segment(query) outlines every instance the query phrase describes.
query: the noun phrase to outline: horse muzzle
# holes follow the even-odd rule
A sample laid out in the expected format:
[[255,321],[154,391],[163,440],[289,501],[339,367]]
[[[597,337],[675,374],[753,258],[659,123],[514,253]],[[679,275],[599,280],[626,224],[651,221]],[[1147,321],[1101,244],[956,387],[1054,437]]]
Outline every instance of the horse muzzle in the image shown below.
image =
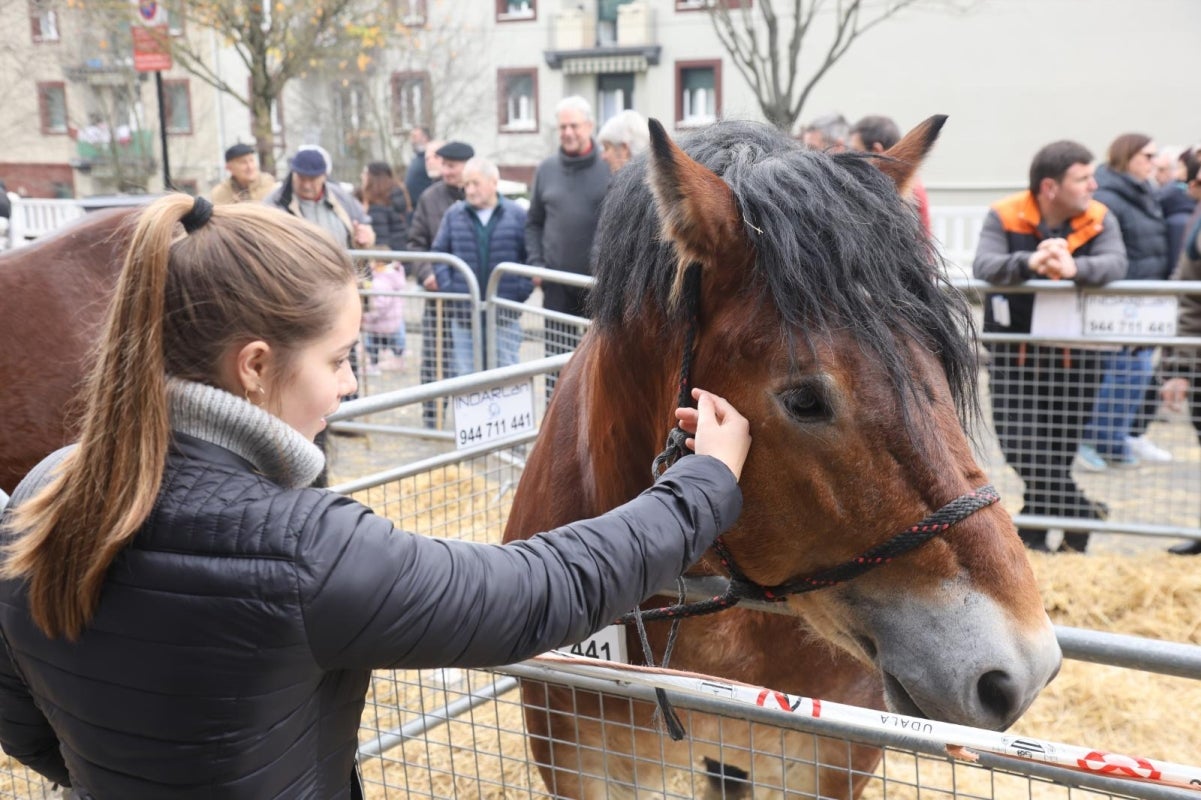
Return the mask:
[[857,637],[873,660],[881,673],[888,707],[897,713],[994,730],[1005,730],[1019,718],[1058,671],[1063,657],[1049,619],[1033,630],[1022,630],[1008,613],[991,598],[967,588],[952,585],[934,602],[916,597],[890,598],[887,603],[865,603],[866,614],[861,618],[871,633]]

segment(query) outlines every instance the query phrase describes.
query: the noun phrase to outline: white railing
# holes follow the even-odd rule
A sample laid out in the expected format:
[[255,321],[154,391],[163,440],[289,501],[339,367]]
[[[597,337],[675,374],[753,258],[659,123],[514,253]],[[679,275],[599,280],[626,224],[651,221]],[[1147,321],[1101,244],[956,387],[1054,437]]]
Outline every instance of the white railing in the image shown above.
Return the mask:
[[11,217],[9,221],[7,247],[19,247],[35,239],[53,232],[74,220],[83,216],[86,212],[83,206],[75,200],[24,198],[11,194]]
[[987,206],[935,206],[930,209],[931,225],[931,233],[946,263],[950,278],[972,278],[972,265],[981,229],[988,210]]
[[[951,278],[971,278],[971,266],[983,221],[988,209],[984,206],[937,206],[930,209],[931,231],[947,264]],[[12,199],[12,217],[9,225],[8,246],[16,247],[52,232],[85,214],[86,210],[83,203],[75,200],[33,199],[10,195]]]

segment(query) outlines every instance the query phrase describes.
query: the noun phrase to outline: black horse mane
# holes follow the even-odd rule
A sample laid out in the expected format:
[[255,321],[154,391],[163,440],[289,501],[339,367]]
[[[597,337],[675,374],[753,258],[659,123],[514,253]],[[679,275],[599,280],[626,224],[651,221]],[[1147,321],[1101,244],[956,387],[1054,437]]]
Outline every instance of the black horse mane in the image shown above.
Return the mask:
[[[915,211],[897,194],[893,182],[875,167],[871,159],[859,153],[826,154],[810,151],[782,132],[760,123],[730,121],[714,124],[678,142],[687,154],[722,178],[732,188],[743,217],[744,232],[755,249],[754,284],[759,285],[786,325],[811,337],[835,331],[850,335],[885,364],[903,403],[920,389],[912,384],[903,337],[916,337],[940,358],[962,420],[976,412],[976,365],[970,311],[960,292],[949,290],[939,257],[925,241]],[[648,297],[654,299],[665,323],[677,319],[669,299],[679,261],[673,245],[662,241],[654,199],[646,181],[647,157],[643,154],[615,177],[604,202],[593,251],[596,284],[591,293],[591,313],[599,332],[624,324],[644,313]]]

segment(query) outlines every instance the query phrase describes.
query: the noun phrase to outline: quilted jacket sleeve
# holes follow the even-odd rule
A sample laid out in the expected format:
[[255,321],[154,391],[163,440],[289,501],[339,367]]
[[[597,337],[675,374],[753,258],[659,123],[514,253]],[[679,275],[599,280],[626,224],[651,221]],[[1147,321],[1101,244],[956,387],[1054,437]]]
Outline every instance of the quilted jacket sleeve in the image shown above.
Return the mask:
[[5,638],[0,647],[0,740],[4,753],[56,783],[69,786],[70,782],[67,769],[60,750],[58,739],[45,716],[35,703],[23,679],[16,670]]
[[669,583],[702,554],[716,536],[733,523],[741,510],[741,493],[728,467],[711,457],[693,456],[681,460],[645,493],[609,513],[503,546],[427,538],[396,531],[389,522],[350,500],[335,504],[322,514],[317,527],[302,535],[299,579],[306,626],[315,658],[324,669],[400,667],[483,666],[511,663],[586,637]]
[[[6,754],[52,781],[61,785],[70,786],[68,771],[60,750],[58,738],[44,714],[34,701],[25,681],[14,663],[5,634],[0,629],[0,746]],[[12,498],[13,508],[33,495],[52,478],[54,471],[74,446],[68,446],[53,453],[35,466],[16,489]],[[0,527],[8,521],[0,514]],[[1,597],[0,603],[7,603],[8,597]]]
[[1031,277],[1036,277],[1029,272],[1028,262],[1032,252],[1027,251],[1011,252],[1003,226],[996,211],[990,209],[982,227],[973,264],[974,277],[996,285],[1011,285],[1021,283]]

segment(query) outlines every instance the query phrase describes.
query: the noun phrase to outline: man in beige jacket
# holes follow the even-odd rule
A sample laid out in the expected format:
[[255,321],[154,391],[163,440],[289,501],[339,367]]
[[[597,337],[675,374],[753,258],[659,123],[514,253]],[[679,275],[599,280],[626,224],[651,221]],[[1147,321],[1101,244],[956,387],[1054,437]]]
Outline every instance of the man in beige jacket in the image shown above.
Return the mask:
[[212,188],[211,199],[214,205],[244,202],[260,202],[277,186],[274,176],[260,172],[255,149],[251,144],[237,143],[225,151],[226,168],[231,177]]

